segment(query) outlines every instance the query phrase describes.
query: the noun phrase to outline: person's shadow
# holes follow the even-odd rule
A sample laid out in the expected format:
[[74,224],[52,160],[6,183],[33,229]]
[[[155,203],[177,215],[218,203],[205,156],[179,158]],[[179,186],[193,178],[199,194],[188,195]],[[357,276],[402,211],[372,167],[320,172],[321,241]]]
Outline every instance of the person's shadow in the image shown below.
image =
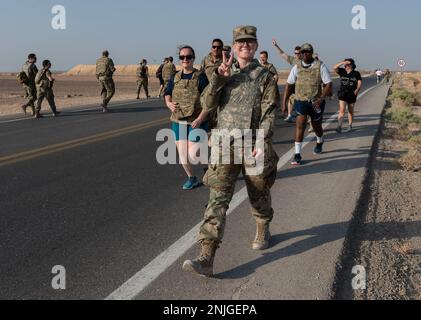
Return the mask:
[[[305,230],[276,235],[271,238],[270,247],[273,249],[281,243],[292,239],[307,236],[307,238],[296,242],[285,247],[277,249],[276,251],[263,253],[261,257],[216,275],[215,278],[220,279],[240,279],[254,274],[259,267],[266,265],[284,258],[300,254],[307,251],[334,241],[345,238],[349,229],[350,222],[337,223],[325,225]],[[381,223],[369,223],[362,226],[367,237],[362,240],[374,241],[395,239],[401,237],[401,233],[396,230],[405,230],[405,236],[409,238],[421,236],[421,221],[409,222],[395,223],[391,222]]]

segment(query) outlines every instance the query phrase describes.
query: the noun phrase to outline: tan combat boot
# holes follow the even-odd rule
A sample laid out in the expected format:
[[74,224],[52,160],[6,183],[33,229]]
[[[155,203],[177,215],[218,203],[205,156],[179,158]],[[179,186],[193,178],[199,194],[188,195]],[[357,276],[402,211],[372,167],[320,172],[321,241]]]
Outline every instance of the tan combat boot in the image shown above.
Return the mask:
[[269,224],[267,223],[257,222],[257,226],[256,235],[254,240],[252,244],[252,249],[255,250],[264,250],[268,248],[269,246],[269,241],[271,237],[271,235],[269,231]]
[[200,254],[198,258],[194,260],[186,260],[183,265],[182,269],[205,277],[213,277],[213,266],[215,254],[218,247],[218,243],[214,241],[204,241],[200,244],[201,248]]

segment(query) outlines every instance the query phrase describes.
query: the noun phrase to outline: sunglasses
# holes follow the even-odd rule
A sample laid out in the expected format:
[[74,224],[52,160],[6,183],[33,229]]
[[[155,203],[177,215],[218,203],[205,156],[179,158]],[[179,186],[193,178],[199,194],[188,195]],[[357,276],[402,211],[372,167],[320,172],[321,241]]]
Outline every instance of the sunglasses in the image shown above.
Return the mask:
[[193,55],[185,55],[187,56],[180,55],[179,58],[180,61],[185,61],[183,60],[191,61],[193,59]]
[[295,55],[300,55],[302,53],[300,52],[295,52]]
[[222,46],[212,46],[212,49],[218,49],[219,50],[223,48]]
[[313,53],[311,51],[307,50],[303,50],[302,52],[301,50],[301,54],[308,54]]

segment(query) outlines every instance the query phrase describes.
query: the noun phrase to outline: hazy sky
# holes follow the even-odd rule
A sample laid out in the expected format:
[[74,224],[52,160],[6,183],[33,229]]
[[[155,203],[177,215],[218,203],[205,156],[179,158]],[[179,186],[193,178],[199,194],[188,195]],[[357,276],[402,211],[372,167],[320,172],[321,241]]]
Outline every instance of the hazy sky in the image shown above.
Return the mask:
[[[396,63],[399,58],[406,58],[408,70],[421,69],[421,43],[419,36],[421,29],[421,2],[413,0],[363,0],[359,1],[337,0],[311,0],[291,1],[265,0],[253,1],[219,0],[207,1],[189,0],[175,1],[153,0],[148,1],[134,0],[54,0],[1,0],[0,21],[0,71],[16,71],[26,59],[27,53],[36,52],[40,60],[48,58],[52,61],[54,70],[65,70],[77,64],[93,64],[104,48],[108,49],[116,64],[135,64],[141,58],[146,58],[151,63],[159,63],[165,55],[177,56],[176,47],[181,44],[189,44],[195,47],[199,61],[210,49],[210,41],[218,36],[228,43],[232,42],[232,28],[238,25],[251,24],[258,27],[259,49],[269,51],[270,61],[283,70],[288,67],[277,55],[271,44],[271,38],[276,37],[281,47],[291,53],[295,45],[310,42],[329,67],[341,59],[354,57],[360,69],[397,68]],[[351,11],[354,5],[364,5],[367,11],[367,30],[354,30],[350,24],[354,16]],[[63,5],[66,9],[66,30],[54,30],[51,26],[53,15],[50,11],[54,5]]]

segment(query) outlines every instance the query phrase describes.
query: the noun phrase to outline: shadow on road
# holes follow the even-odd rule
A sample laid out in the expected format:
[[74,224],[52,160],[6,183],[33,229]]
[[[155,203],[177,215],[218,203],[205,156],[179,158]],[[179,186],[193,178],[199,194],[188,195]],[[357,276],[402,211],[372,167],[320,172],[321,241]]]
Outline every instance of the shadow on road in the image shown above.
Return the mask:
[[[258,268],[284,258],[300,254],[320,246],[345,238],[349,227],[350,222],[342,222],[344,223],[329,224],[305,230],[276,235],[271,238],[271,248],[273,249],[281,245],[281,243],[295,238],[306,237],[306,238],[272,252],[263,253],[261,257],[216,275],[215,278],[220,279],[240,279],[254,274]],[[397,233],[385,233],[385,230],[394,230],[403,228],[409,232],[408,237],[421,237],[421,221],[413,221],[415,222],[394,223],[396,222],[376,223],[369,223],[362,226],[365,229],[363,234],[368,235],[364,240],[369,241],[376,241],[396,239],[402,236]]]

